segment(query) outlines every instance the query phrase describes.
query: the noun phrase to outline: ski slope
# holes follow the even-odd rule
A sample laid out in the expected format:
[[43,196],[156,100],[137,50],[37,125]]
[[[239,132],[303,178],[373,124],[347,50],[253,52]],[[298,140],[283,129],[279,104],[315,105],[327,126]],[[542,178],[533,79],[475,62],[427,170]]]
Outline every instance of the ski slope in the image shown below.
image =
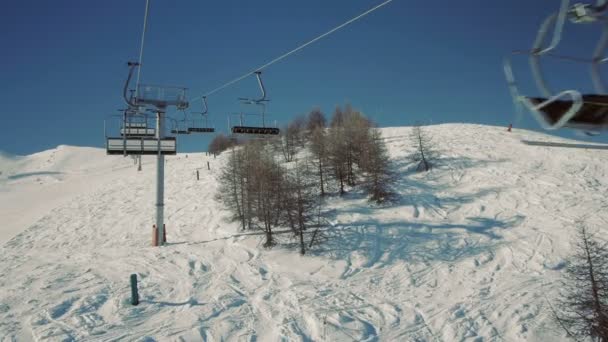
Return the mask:
[[[412,151],[408,126],[381,129],[399,176],[396,187],[402,198],[394,206],[372,206],[359,191],[327,198],[325,243],[300,257],[288,234],[280,234],[283,243],[270,251],[261,248],[262,237],[258,232],[240,231],[238,224],[226,221],[228,214],[215,200],[216,178],[227,153],[215,159],[199,153],[166,158],[166,219],[169,245],[161,248],[150,247],[154,210],[154,158],[144,158],[143,172],[138,172],[129,158],[105,156],[104,150],[64,146],[25,157],[1,156],[0,163],[0,217],[4,218],[0,231],[0,341],[116,341],[478,341],[566,341],[564,334],[551,322],[547,301],[555,298],[577,220],[606,234],[607,151],[526,146],[519,139],[561,141],[566,140],[526,131],[506,132],[506,128],[465,124],[446,124],[427,127],[442,155],[441,165],[429,173],[415,174],[405,157]],[[141,305],[130,306],[129,274],[139,274]],[[198,167],[202,179],[195,180]]]

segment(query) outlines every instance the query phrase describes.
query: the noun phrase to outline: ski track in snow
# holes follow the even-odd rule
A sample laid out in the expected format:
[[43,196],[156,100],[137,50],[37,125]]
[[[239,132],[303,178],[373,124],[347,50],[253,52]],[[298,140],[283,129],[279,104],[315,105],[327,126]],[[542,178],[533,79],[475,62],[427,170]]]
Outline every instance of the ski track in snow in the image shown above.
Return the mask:
[[[331,225],[324,233],[328,240],[303,256],[283,244],[269,251],[261,248],[262,235],[240,229],[215,200],[216,177],[225,155],[215,159],[197,153],[167,158],[165,212],[168,246],[161,248],[150,247],[153,220],[155,167],[152,159],[145,159],[144,171],[138,173],[128,159],[97,154],[103,162],[86,157],[93,150],[65,147],[26,157],[9,165],[15,177],[0,179],[0,202],[24,196],[46,186],[38,177],[50,177],[71,195],[35,212],[29,221],[10,222],[0,254],[0,340],[97,341],[131,340],[158,341],[520,341],[566,341],[564,334],[552,323],[544,296],[551,299],[556,293],[576,220],[581,220],[600,230],[608,218],[603,210],[608,181],[604,167],[608,159],[605,151],[524,146],[519,138],[548,139],[542,134],[522,131],[508,134],[502,127],[461,124],[429,126],[443,159],[431,173],[416,174],[404,158],[411,150],[408,135],[411,128],[383,128],[383,135],[400,175],[397,187],[402,196],[396,206],[371,206],[359,192],[328,200]],[[129,274],[138,273],[141,305],[130,306]],[[27,213],[28,202],[12,202],[12,206]],[[200,169],[201,181],[195,179],[196,167]],[[279,238],[290,242],[286,233]]]

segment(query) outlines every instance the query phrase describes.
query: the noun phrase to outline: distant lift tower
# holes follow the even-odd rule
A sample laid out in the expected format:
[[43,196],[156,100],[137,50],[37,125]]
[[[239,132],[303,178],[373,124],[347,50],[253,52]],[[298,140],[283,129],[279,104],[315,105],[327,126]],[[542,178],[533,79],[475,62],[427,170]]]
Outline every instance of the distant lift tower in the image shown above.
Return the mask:
[[[165,154],[172,155],[176,154],[176,140],[172,137],[164,137],[165,116],[167,107],[174,106],[180,110],[184,110],[188,108],[188,104],[185,93],[185,88],[161,86],[157,86],[138,84],[136,90],[136,96],[132,97],[127,97],[127,91],[134,69],[140,65],[131,61],[129,64],[130,69],[128,77],[124,88],[123,95],[129,106],[134,108],[147,107],[154,107],[156,112],[156,126],[154,138],[121,138],[121,143],[126,140],[126,143],[122,144],[123,152],[127,154],[155,154],[157,157],[157,179],[156,202],[156,224],[157,232],[156,241],[159,246],[164,244],[164,176]],[[110,147],[110,138],[108,138],[108,153],[111,154]]]

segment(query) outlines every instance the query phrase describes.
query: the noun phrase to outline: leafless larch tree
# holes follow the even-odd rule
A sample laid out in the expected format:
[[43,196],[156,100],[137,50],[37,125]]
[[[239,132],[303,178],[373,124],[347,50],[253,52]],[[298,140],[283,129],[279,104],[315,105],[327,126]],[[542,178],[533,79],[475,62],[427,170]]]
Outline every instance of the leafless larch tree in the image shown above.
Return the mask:
[[430,134],[420,125],[415,125],[410,136],[411,143],[415,147],[415,151],[410,156],[410,160],[416,164],[416,171],[427,171],[431,170],[438,160],[439,154],[436,149],[436,146]]
[[566,269],[561,294],[554,311],[554,315],[557,322],[573,339],[583,340],[590,338],[594,341],[603,342],[608,342],[608,249],[605,242],[600,240],[581,223],[577,230],[577,235],[574,244],[574,253]]

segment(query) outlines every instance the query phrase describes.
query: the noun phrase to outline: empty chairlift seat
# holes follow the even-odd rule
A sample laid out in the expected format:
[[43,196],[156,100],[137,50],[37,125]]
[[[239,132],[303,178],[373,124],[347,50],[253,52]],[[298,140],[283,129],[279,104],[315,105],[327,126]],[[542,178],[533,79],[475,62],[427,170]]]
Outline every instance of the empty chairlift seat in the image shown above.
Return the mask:
[[156,131],[154,128],[148,128],[146,122],[125,122],[120,130],[120,135],[128,137],[151,137],[155,135]]
[[189,127],[188,130],[189,133],[211,133],[215,132],[215,130],[214,128],[202,127]]
[[232,133],[235,134],[247,134],[268,135],[278,135],[280,132],[279,128],[267,127],[260,127],[240,126],[236,126],[232,127]]
[[126,122],[125,125],[126,128],[146,128],[147,126],[148,125],[144,122]]
[[[583,95],[583,104],[581,108],[565,125],[570,127],[585,126],[591,128],[608,128],[608,95]],[[561,100],[557,100],[546,105],[539,109],[548,123],[552,125],[558,122],[563,116],[573,105],[573,101]],[[530,97],[529,101],[536,106],[548,100],[544,98]]]
[[[107,147],[107,154],[112,155],[120,155],[124,154],[131,155],[154,155],[158,154],[159,147],[158,140],[154,138],[126,138],[118,137],[116,138],[107,138],[106,149]],[[167,137],[161,139],[160,146],[160,152],[164,155],[176,155],[176,141],[175,137]]]
[[131,127],[125,126],[127,127],[120,129],[120,134],[129,137],[151,136],[154,136],[156,131],[154,128],[136,127]]

